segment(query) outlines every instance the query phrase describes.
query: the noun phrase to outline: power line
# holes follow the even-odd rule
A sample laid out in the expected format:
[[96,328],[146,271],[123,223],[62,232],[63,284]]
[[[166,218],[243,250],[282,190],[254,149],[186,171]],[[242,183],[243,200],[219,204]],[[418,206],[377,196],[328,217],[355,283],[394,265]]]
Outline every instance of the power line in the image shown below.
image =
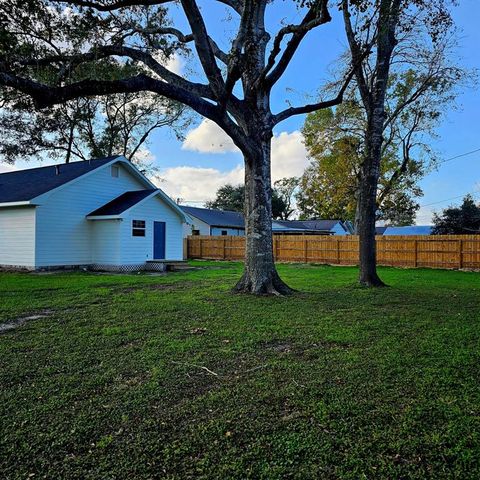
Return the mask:
[[474,196],[478,195],[478,192],[470,192],[465,194],[449,198],[434,202],[427,204],[421,205],[420,208],[426,207],[429,206],[434,205],[448,201],[456,199],[466,197],[464,196],[470,195]]
[[474,150],[461,154],[455,156],[438,162],[438,164],[441,164],[449,162],[475,153],[480,152],[480,148]]
[[[466,195],[470,195],[474,196],[478,195],[478,192],[475,193],[471,192],[469,193],[445,199],[427,204],[421,205],[420,208],[421,208],[438,204],[448,201],[457,199],[465,197]],[[460,154],[438,162],[438,164],[442,164],[461,158],[471,155],[475,153],[480,152],[480,148],[474,150]]]

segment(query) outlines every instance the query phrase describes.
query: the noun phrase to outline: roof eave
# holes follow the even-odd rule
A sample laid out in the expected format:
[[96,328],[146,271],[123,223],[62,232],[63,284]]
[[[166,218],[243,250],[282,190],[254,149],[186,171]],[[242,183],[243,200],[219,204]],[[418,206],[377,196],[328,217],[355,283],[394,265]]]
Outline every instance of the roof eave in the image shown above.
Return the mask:
[[38,205],[29,201],[16,201],[14,202],[6,202],[0,203],[0,208],[4,208],[20,206],[30,206],[34,207]]
[[120,215],[87,215],[86,218],[88,220],[121,220],[124,218]]
[[244,226],[232,225],[221,225],[211,224],[210,227],[217,228],[232,228],[245,230],[245,228]]

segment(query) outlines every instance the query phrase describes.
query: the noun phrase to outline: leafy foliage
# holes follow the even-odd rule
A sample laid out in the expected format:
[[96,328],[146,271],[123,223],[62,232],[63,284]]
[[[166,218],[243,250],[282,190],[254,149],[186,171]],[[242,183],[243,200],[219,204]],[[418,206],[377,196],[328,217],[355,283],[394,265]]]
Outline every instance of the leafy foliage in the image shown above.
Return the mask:
[[480,233],[480,205],[475,204],[473,197],[469,194],[463,199],[463,203],[458,207],[449,207],[443,210],[442,214],[434,214],[433,219],[434,226],[432,234],[473,234]]
[[[239,185],[235,186],[230,184],[226,184],[218,189],[214,200],[206,202],[205,206],[212,209],[225,210],[244,212],[245,193],[245,189],[244,185]],[[282,195],[278,190],[274,189],[272,191],[272,215],[274,219],[287,219],[293,209],[287,204]]]
[[[344,103],[335,110],[325,110],[308,115],[303,130],[307,150],[311,159],[311,163],[302,177],[300,190],[298,196],[298,205],[302,218],[339,218],[354,221],[356,217],[357,205],[357,193],[361,164],[365,154],[365,141],[366,119],[360,106],[355,100]],[[426,162],[416,161],[409,156],[406,160],[400,156],[401,148],[398,141],[392,140],[384,147],[377,197],[378,210],[376,218],[397,225],[411,224],[419,207],[414,198],[423,195],[417,183],[426,170]]]

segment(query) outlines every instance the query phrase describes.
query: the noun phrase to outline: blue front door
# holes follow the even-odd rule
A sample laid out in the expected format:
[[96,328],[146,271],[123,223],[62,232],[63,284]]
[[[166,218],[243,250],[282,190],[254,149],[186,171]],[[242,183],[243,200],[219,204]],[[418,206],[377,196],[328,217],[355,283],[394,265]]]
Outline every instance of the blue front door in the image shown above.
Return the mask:
[[153,239],[154,245],[153,247],[154,259],[165,259],[166,234],[166,226],[165,222],[158,222],[154,221],[154,234]]

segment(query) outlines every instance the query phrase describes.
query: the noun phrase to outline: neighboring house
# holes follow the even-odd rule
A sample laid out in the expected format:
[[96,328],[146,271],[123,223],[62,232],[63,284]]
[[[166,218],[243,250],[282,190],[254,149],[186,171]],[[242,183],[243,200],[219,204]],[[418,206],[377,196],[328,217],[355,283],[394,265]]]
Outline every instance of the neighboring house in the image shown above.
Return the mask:
[[[206,235],[215,236],[226,235],[241,236],[245,235],[245,227],[243,214],[235,211],[226,211],[186,206],[181,206],[182,210],[189,216],[191,225],[184,226],[184,236],[195,235]],[[345,222],[338,220],[317,220],[305,221],[289,220],[285,221],[281,220],[272,220],[272,227],[273,234],[290,234],[294,235],[303,234],[336,235],[345,235],[353,233],[353,227],[350,222]]]
[[376,234],[376,235],[380,235],[378,236],[384,235],[385,231],[388,227],[386,226],[378,226],[375,228]]
[[179,206],[191,219],[191,225],[184,226],[184,236],[193,235],[204,235],[217,236],[224,235],[241,236],[245,235],[244,219],[242,213],[234,211],[226,211],[186,206]]
[[272,224],[272,229],[274,234],[308,234],[331,235],[348,235],[353,234],[353,226],[349,221],[333,220],[274,220]]
[[387,227],[382,235],[431,235],[433,227],[431,226],[426,226],[414,225],[414,226],[392,227],[394,226]]
[[146,178],[133,164],[123,157],[117,156],[106,158],[31,169],[0,174],[0,265],[12,267],[22,267],[30,269],[86,266],[98,269],[115,270],[127,270],[142,269],[150,260],[183,260],[183,224],[188,221],[182,210],[165,194]]

